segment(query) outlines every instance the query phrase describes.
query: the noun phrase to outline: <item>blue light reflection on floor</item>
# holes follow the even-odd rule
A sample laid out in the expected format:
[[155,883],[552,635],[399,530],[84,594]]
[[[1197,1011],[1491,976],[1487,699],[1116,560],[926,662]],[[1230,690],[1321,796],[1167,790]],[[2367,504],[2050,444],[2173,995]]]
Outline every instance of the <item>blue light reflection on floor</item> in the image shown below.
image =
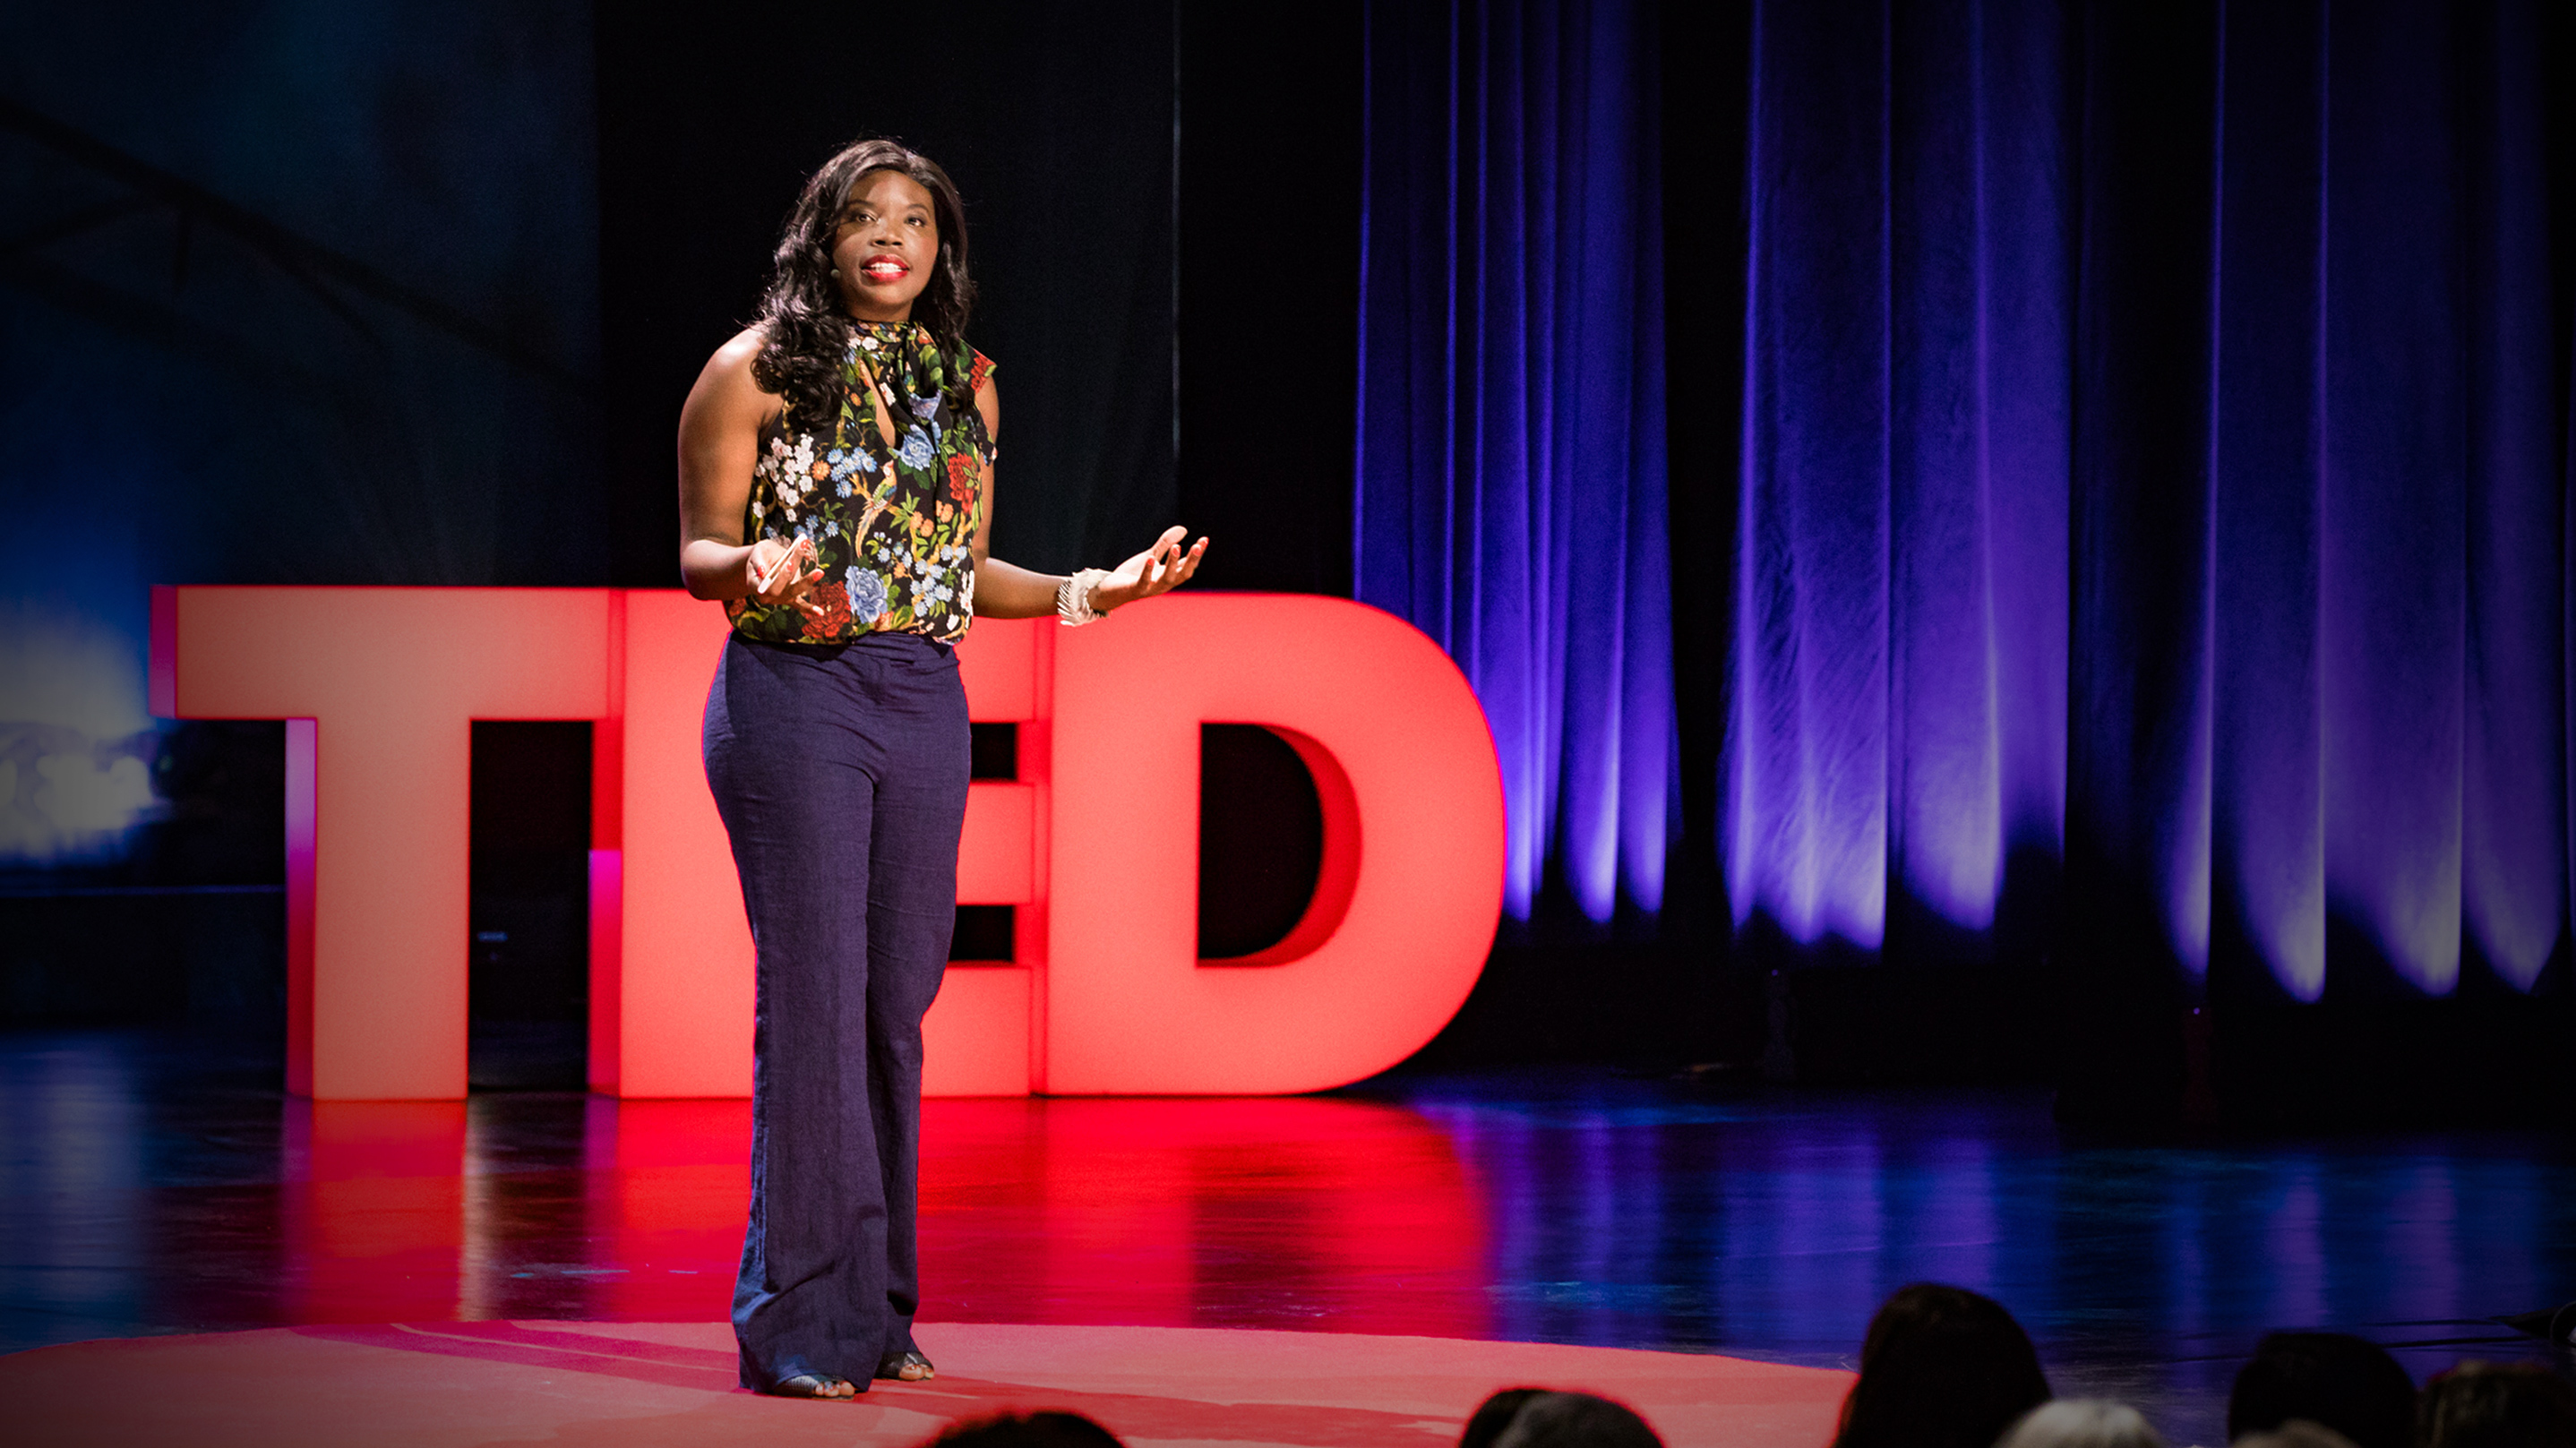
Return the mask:
[[1408,1104],[1443,1126],[1478,1177],[1491,1220],[1489,1272],[1499,1337],[1716,1351],[1819,1365],[1852,1365],[1860,1326],[1890,1290],[1917,1279],[1960,1283],[1999,1297],[2033,1333],[2060,1393],[2105,1393],[2145,1405],[2178,1441],[2216,1442],[2233,1371],[2265,1330],[2303,1326],[2357,1332],[2391,1346],[2419,1380],[2465,1356],[2515,1360],[2541,1349],[2492,1320],[2576,1298],[2576,1158],[2565,1141],[2526,1133],[2476,1132],[2159,1146],[2087,1144],[2060,1136],[2045,1091],[1734,1091],[1556,1071],[1387,1083],[1367,1094]]

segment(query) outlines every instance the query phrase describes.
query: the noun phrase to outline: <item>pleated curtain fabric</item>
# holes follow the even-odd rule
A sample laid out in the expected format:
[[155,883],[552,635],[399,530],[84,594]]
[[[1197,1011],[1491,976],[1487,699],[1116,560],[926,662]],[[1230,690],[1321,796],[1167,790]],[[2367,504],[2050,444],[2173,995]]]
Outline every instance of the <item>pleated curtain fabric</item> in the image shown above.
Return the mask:
[[1360,368],[1354,519],[1355,596],[1406,618],[1438,640],[1473,683],[1495,737],[1510,820],[1506,911],[1527,921],[1552,878],[1590,920],[1661,908],[1667,853],[1677,822],[1665,458],[1661,259],[1653,7],[1642,0],[1529,0],[1435,5],[1380,2],[1368,7]]
[[1752,22],[1742,462],[1720,830],[1731,913],[1739,930],[1779,933],[1793,947],[1882,948],[1895,912],[1927,949],[1976,949],[1994,922],[2010,865],[2046,876],[2060,851],[2066,730],[2069,267],[2063,23],[2050,3],[1955,0],[1922,5],[1757,4]]
[[[2563,945],[2567,895],[2564,483],[2553,322],[2537,7],[2311,1],[2305,4],[2100,10],[2083,61],[2088,94],[2075,496],[2075,699],[2068,858],[2071,928],[2152,918],[2181,991],[2254,1003],[2451,995],[2464,981],[2528,992]],[[2140,61],[2196,51],[2209,57],[2186,85]]]
[[[2566,968],[2570,887],[2570,557],[2566,261],[2569,160],[2554,157],[2549,68],[2568,38],[2537,0],[2305,0],[2148,6],[2057,0],[1758,0],[1699,20],[1745,26],[1741,407],[1676,404],[1675,427],[1740,426],[1726,555],[1682,557],[1672,596],[1728,615],[1713,837],[1739,959],[2040,963],[2095,1023],[2155,1021],[2145,1055],[2174,1070],[2173,1030],[2194,1005],[2521,997]],[[1377,5],[1370,11],[1356,563],[1359,597],[1412,619],[1451,649],[1488,708],[1511,796],[1511,909],[1524,916],[1552,867],[1597,919],[1621,896],[1651,909],[1674,822],[1653,13],[1639,5]]]
[[2567,587],[2561,343],[2553,338],[2541,59],[2534,6],[2373,3],[2068,7],[2026,0],[1837,4],[1753,6],[1743,432],[1721,840],[1736,923],[1791,946],[1924,955],[1978,951],[2014,906],[2058,909],[2062,963],[2106,1010],[2170,1015],[2215,986],[2260,1001],[2454,991],[2466,969],[2522,992],[2564,947],[2567,891]]

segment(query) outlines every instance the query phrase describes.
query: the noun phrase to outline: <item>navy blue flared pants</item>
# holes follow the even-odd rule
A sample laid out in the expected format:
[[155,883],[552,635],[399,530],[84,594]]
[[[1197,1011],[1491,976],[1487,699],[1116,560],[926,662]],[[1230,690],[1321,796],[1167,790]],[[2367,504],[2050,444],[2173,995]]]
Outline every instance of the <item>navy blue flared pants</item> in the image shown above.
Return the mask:
[[882,634],[825,650],[728,641],[709,697],[703,730],[706,771],[736,859],[758,959],[750,1216],[733,1306],[742,1384],[759,1391],[806,1372],[848,1378],[864,1389],[883,1356],[913,1348],[911,1325],[918,1301],[915,1227],[922,1020],[941,982],[954,921],[957,852],[970,775],[968,715],[952,649],[915,634]]

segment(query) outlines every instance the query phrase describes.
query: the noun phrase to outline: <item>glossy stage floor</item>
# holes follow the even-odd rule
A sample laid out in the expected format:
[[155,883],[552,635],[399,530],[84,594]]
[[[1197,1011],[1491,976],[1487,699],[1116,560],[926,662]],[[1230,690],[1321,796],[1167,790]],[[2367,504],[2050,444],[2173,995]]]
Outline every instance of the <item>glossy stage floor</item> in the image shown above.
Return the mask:
[[[2266,1328],[2329,1326],[2387,1342],[2420,1378],[2460,1358],[2564,1360],[2498,1320],[2576,1298],[2576,1151],[2550,1135],[2474,1133],[2165,1146],[2086,1144],[2053,1126],[2045,1091],[1784,1091],[1572,1070],[1385,1078],[1329,1096],[1279,1099],[953,1100],[928,1105],[923,1167],[924,1324],[1251,1330],[1664,1350],[1811,1367],[1849,1367],[1870,1310],[1895,1285],[1936,1278],[1994,1293],[2032,1330],[2057,1389],[2136,1401],[2180,1444],[2217,1442],[2233,1368]],[[619,1102],[569,1093],[488,1094],[461,1103],[316,1105],[281,1097],[274,1065],[149,1032],[0,1035],[0,1347],[292,1326],[485,1323],[455,1341],[563,1324],[686,1324],[663,1350],[715,1355],[740,1238],[748,1112],[745,1102]],[[1829,1411],[1782,1430],[1820,1434]]]

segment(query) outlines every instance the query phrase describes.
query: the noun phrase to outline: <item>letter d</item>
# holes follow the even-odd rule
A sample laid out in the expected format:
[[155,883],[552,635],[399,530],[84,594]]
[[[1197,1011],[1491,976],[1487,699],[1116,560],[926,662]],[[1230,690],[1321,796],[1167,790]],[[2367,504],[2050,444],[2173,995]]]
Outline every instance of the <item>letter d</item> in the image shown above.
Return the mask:
[[[1156,600],[1056,640],[1045,1003],[1037,1089],[1051,1094],[1282,1093],[1332,1088],[1391,1066],[1430,1040],[1464,1002],[1490,948],[1501,905],[1505,826],[1500,777],[1491,736],[1467,681],[1429,638],[1392,615],[1349,601],[1307,595],[1179,595]],[[1250,962],[1203,966],[1195,957],[1201,723],[1262,724],[1290,740],[1315,776],[1324,809],[1324,857],[1315,903],[1284,942]]]

